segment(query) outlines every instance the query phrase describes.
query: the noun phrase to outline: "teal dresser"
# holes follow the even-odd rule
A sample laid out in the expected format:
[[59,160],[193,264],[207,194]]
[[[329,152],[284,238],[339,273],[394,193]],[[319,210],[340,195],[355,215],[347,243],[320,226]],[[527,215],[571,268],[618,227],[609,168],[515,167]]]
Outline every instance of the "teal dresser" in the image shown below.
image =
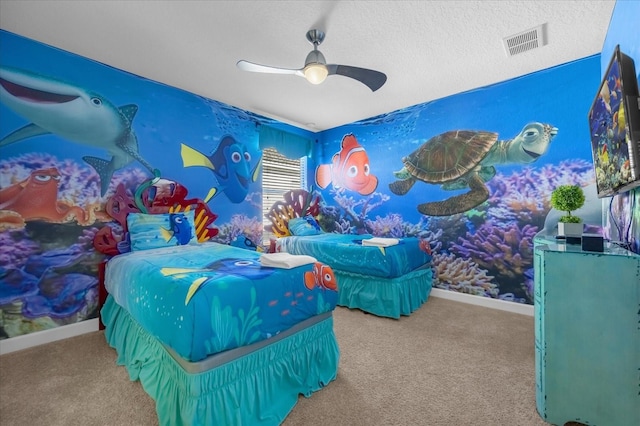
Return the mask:
[[562,425],[570,421],[599,426],[629,426],[640,425],[640,256],[606,243],[604,253],[582,251],[580,246],[559,243],[553,238],[538,234],[534,240],[535,312],[535,341],[536,399],[537,411],[544,420],[555,425]]

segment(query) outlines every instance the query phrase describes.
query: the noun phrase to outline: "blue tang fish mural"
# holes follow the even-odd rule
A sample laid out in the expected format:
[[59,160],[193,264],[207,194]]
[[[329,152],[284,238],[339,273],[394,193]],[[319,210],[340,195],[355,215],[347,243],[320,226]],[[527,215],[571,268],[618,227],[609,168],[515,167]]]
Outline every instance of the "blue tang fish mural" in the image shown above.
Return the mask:
[[249,192],[249,184],[257,180],[261,163],[260,159],[253,169],[250,168],[251,156],[244,144],[237,142],[232,136],[224,136],[213,154],[207,156],[184,144],[181,144],[181,154],[184,167],[202,166],[210,169],[214,174],[219,186],[211,189],[204,201],[207,202],[222,191],[232,203],[242,203]]

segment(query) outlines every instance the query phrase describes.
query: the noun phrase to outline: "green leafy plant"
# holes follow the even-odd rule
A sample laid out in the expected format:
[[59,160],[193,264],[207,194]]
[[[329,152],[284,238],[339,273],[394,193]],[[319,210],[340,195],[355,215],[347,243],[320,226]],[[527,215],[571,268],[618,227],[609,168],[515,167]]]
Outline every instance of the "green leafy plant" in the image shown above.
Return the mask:
[[572,211],[575,211],[584,205],[585,199],[584,193],[581,187],[577,185],[560,185],[553,190],[551,197],[551,204],[553,208],[568,213],[559,219],[559,222],[566,223],[581,223],[582,219],[578,216],[572,215]]

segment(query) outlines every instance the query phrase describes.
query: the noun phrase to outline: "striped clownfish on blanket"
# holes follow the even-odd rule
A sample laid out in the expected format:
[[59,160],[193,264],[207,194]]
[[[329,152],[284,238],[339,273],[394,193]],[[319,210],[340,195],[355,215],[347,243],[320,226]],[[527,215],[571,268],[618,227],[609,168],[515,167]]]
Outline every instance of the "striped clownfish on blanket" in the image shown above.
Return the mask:
[[312,271],[305,272],[304,277],[304,282],[307,289],[311,290],[315,287],[328,290],[337,291],[337,280],[331,267],[320,262],[315,262]]

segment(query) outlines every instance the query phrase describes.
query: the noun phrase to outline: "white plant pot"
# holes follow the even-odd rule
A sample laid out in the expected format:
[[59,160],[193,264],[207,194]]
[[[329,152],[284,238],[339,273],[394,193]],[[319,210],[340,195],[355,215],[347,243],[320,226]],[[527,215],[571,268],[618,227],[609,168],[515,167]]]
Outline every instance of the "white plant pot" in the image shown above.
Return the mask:
[[568,223],[558,222],[558,235],[568,237],[581,237],[583,233],[583,223]]

